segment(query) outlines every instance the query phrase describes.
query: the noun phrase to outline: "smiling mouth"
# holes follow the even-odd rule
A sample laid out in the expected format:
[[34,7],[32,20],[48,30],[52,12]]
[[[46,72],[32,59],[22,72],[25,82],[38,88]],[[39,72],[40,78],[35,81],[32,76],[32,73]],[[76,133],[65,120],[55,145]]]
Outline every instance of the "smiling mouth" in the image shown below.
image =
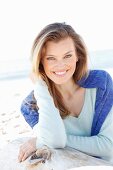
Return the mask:
[[59,71],[53,72],[55,75],[60,76],[64,76],[67,72],[68,70],[64,71]]

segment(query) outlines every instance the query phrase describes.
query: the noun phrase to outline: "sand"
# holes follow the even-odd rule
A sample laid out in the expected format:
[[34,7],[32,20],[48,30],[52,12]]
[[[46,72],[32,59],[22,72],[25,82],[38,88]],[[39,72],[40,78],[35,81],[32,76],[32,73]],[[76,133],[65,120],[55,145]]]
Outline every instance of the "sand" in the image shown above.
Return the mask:
[[20,111],[20,106],[22,101],[28,93],[32,90],[33,86],[30,80],[26,78],[22,78],[18,79],[14,79],[4,80],[0,81],[0,149],[5,145],[11,141],[20,137],[27,136],[31,136],[32,134],[32,130],[28,124],[26,122]]

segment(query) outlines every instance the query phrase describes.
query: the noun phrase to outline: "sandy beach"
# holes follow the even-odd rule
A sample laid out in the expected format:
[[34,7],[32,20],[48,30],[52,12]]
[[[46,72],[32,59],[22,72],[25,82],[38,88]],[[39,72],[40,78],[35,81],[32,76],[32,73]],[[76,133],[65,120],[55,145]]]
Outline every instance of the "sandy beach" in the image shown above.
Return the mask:
[[8,143],[13,140],[20,137],[27,136],[31,136],[32,134],[32,130],[28,124],[25,121],[20,111],[20,106],[22,101],[27,94],[32,90],[33,86],[30,80],[26,78],[20,78],[18,79],[13,79],[0,81],[0,120],[0,148],[1,148]]

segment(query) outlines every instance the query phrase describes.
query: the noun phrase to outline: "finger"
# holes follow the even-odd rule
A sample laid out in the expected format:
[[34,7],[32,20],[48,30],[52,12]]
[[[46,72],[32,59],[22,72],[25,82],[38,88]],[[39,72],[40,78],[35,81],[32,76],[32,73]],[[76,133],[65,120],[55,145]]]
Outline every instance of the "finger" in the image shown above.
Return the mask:
[[27,150],[25,150],[27,149],[23,147],[23,146],[21,146],[19,151],[18,158],[19,162],[21,162],[24,155]]
[[29,154],[26,152],[21,152],[18,157],[19,162],[21,162],[25,160],[27,158]]
[[22,161],[25,161],[31,154],[32,156],[32,152],[25,152],[25,153],[22,158]]
[[21,151],[18,156],[18,161],[21,162],[22,162],[23,156],[24,156],[24,152]]

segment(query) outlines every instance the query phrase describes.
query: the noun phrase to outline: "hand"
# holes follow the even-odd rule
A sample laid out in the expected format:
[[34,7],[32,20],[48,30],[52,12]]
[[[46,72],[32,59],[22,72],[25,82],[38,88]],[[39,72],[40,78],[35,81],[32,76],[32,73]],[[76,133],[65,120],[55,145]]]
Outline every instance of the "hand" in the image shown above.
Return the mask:
[[31,153],[33,153],[37,150],[36,147],[36,141],[37,137],[36,139],[35,137],[31,139],[26,142],[22,145],[20,147],[18,158],[19,162],[21,162],[25,160],[31,155],[33,154]]

